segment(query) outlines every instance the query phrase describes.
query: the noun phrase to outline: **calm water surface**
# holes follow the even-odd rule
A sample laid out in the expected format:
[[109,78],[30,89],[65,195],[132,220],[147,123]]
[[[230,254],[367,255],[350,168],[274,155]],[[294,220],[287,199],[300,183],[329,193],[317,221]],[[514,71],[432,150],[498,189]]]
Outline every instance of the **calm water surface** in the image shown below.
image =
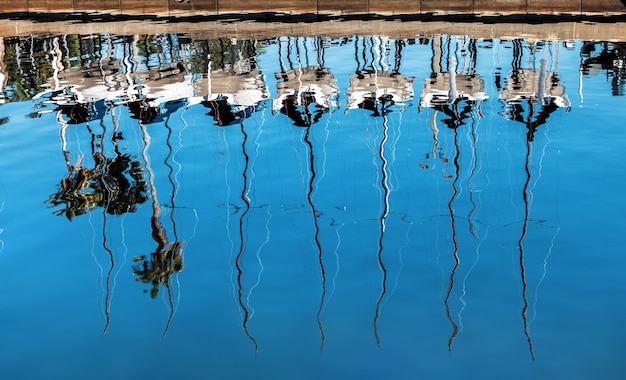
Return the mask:
[[224,379],[530,379],[619,379],[626,372],[626,275],[624,172],[626,85],[626,43],[487,39],[445,35],[404,40],[357,36],[343,39],[282,37],[270,40],[198,39],[183,35],[127,36],[96,34],[0,38],[0,371],[3,379],[133,379],[137,378]]

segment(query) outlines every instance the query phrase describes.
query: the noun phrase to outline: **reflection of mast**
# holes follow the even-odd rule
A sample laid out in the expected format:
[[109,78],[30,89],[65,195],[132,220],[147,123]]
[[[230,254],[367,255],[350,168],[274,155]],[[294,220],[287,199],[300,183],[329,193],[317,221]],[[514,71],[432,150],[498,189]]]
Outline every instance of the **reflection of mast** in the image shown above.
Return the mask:
[[457,269],[460,263],[458,252],[458,248],[456,224],[453,206],[453,203],[456,199],[458,194],[457,183],[459,178],[460,170],[459,160],[460,152],[458,141],[458,133],[456,128],[453,129],[454,138],[455,154],[453,161],[455,169],[455,176],[452,185],[453,193],[447,205],[451,223],[451,231],[453,247],[453,251],[454,265],[451,271],[449,279],[449,285],[444,302],[447,317],[452,327],[452,331],[448,343],[448,348],[451,352],[453,342],[458,333],[458,327],[451,315],[449,304],[449,300],[454,287],[454,277]]
[[[527,314],[529,305],[527,297],[527,286],[524,259],[524,243],[527,233],[530,214],[530,203],[532,199],[530,192],[531,173],[530,168],[530,159],[532,155],[532,143],[538,127],[546,123],[549,115],[561,107],[565,107],[569,111],[570,103],[564,88],[560,84],[560,80],[556,72],[546,71],[547,60],[541,58],[539,71],[521,68],[522,44],[521,40],[515,40],[513,44],[514,48],[513,67],[512,74],[507,80],[507,85],[501,95],[509,107],[505,114],[513,120],[524,124],[527,129],[525,145],[526,151],[524,170],[526,177],[522,191],[522,199],[524,203],[525,210],[522,230],[517,244],[519,252],[520,275],[522,283],[522,296],[523,304],[521,314],[524,326],[524,333],[527,339],[531,356],[534,360],[532,340],[530,336]],[[524,116],[524,104],[528,104],[528,114]],[[534,54],[531,55],[534,61]]]
[[528,304],[527,295],[526,297],[527,285],[525,276],[524,255],[524,251],[523,242],[526,235],[529,217],[529,200],[528,193],[531,176],[529,166],[530,166],[531,144],[530,138],[526,138],[526,145],[525,168],[526,178],[522,192],[522,197],[525,208],[524,220],[521,234],[518,242],[520,271],[520,275],[522,283],[522,297],[523,301],[522,316],[524,327],[524,332],[528,341],[530,353],[533,360],[534,360],[533,346],[529,331],[527,315]]
[[387,285],[387,270],[382,259],[383,247],[383,240],[386,227],[386,220],[389,214],[389,197],[390,191],[388,183],[387,162],[384,153],[384,146],[388,137],[387,114],[383,115],[383,135],[379,147],[379,157],[381,161],[381,171],[382,175],[381,184],[384,192],[383,197],[383,208],[379,219],[381,231],[378,242],[377,260],[382,273],[381,286],[381,292],[377,301],[376,306],[374,320],[374,333],[378,347],[380,347],[380,342],[377,325],[381,310],[381,302],[385,297]]
[[319,237],[320,230],[318,222],[318,213],[313,198],[314,187],[316,176],[314,151],[313,150],[313,145],[310,139],[310,126],[308,126],[305,131],[304,140],[308,148],[309,154],[309,169],[311,173],[310,179],[308,185],[307,200],[311,209],[315,231],[314,237],[320,271],[322,278],[322,293],[318,310],[316,317],[321,336],[321,350],[323,350],[325,339],[325,335],[321,315],[323,309],[326,293],[326,274],[323,259],[323,253]]
[[[351,98],[358,103],[358,107],[374,111],[373,116],[382,115],[382,135],[378,150],[381,166],[382,207],[381,214],[379,219],[380,227],[380,233],[378,241],[377,262],[381,272],[381,290],[376,303],[373,324],[374,334],[378,348],[380,345],[380,339],[378,331],[378,323],[384,298],[386,294],[388,273],[383,258],[383,243],[386,226],[386,221],[390,210],[389,205],[388,162],[385,156],[385,145],[388,139],[388,116],[387,103],[392,106],[396,101],[401,102],[409,99],[412,95],[412,84],[409,82],[403,83],[404,76],[399,74],[401,57],[402,41],[396,41],[396,57],[394,69],[389,71],[384,61],[382,50],[388,47],[389,41],[385,40],[385,47],[378,38],[375,45],[372,38],[371,43],[371,54],[372,58],[370,76],[363,71],[357,72],[357,76],[352,78],[351,91]],[[368,76],[375,86],[374,93],[360,93],[360,87],[358,83],[358,77],[367,80]],[[381,106],[381,113],[377,112],[379,102]],[[399,95],[393,99],[397,91]],[[384,80],[391,78],[391,82]],[[366,105],[371,102],[371,107]],[[362,65],[365,67],[366,61]]]
[[[452,254],[454,263],[450,273],[448,287],[443,303],[447,317],[452,329],[448,342],[448,349],[452,350],[453,342],[460,331],[462,307],[458,314],[458,322],[453,318],[450,306],[450,299],[454,291],[456,273],[461,263],[459,252],[457,222],[454,207],[461,190],[459,183],[461,170],[460,157],[459,127],[471,123],[471,127],[468,131],[471,151],[471,163],[468,177],[469,201],[472,206],[467,216],[470,234],[476,238],[473,216],[476,212],[477,206],[474,200],[472,180],[477,167],[476,148],[476,118],[480,118],[480,107],[482,100],[487,99],[482,78],[476,72],[476,40],[467,38],[462,42],[453,41],[448,35],[444,46],[443,39],[440,35],[432,41],[431,77],[425,80],[420,99],[420,109],[424,107],[433,108],[430,124],[433,132],[433,146],[431,151],[426,154],[426,159],[436,158],[439,142],[437,123],[439,111],[443,114],[442,123],[452,130],[455,152],[453,160],[454,175],[445,175],[445,179],[452,179],[452,193],[447,205],[450,222],[453,250]],[[457,61],[458,43],[463,43],[461,52],[462,62]],[[460,299],[461,304],[465,305],[463,298],[466,289],[463,285],[463,294]],[[429,165],[420,162],[422,169],[428,169]],[[440,155],[439,157],[444,163],[449,161]],[[478,115],[474,114],[474,107],[478,109]],[[447,56],[447,72],[444,65]]]
[[242,325],[244,332],[253,344],[256,352],[258,352],[258,343],[249,331],[248,324],[251,314],[248,308],[243,301],[243,275],[244,271],[241,262],[245,248],[245,237],[244,226],[247,214],[250,212],[251,206],[247,193],[248,193],[248,177],[249,157],[246,149],[246,145],[248,136],[245,131],[243,122],[240,123],[243,138],[242,143],[242,152],[244,156],[244,168],[242,173],[243,181],[243,185],[241,193],[241,199],[244,203],[245,207],[240,217],[239,221],[240,247],[235,260],[235,265],[237,269],[238,297],[238,303],[244,314]]
[[[294,66],[289,53],[291,48],[290,39],[288,41],[288,59],[291,68],[287,70],[282,61],[282,52],[279,58],[282,72],[276,73],[276,77],[285,80],[278,84],[278,94],[274,102],[273,109],[278,109],[294,121],[294,125],[305,128],[303,140],[307,147],[310,176],[307,191],[307,201],[310,207],[314,226],[314,238],[318,262],[320,268],[322,293],[316,317],[321,338],[320,350],[323,350],[326,336],[321,318],[326,296],[326,273],[323,258],[323,251],[319,237],[320,231],[318,220],[318,211],[313,200],[313,195],[316,185],[317,174],[315,166],[315,157],[313,144],[310,138],[312,125],[318,121],[324,113],[330,112],[335,104],[335,98],[337,90],[334,78],[328,69],[324,67],[324,53],[320,38],[316,38],[316,65],[309,65],[308,49],[305,49],[304,58],[306,66],[303,68],[298,38],[295,43],[297,67]],[[317,110],[313,116],[310,108],[315,102]],[[306,48],[306,38],[304,42]]]

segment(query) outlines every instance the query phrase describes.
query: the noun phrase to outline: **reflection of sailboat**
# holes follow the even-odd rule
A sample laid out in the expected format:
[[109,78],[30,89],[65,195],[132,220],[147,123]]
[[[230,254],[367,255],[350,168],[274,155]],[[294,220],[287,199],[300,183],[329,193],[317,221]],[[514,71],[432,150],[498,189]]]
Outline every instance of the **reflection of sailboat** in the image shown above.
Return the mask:
[[[276,96],[273,101],[273,110],[277,110],[289,117],[297,127],[307,127],[319,121],[323,114],[329,112],[332,108],[337,106],[338,89],[335,78],[328,68],[323,66],[323,46],[316,46],[317,55],[315,65],[309,65],[309,58],[306,52],[301,55],[300,43],[307,45],[308,39],[294,39],[288,38],[286,42],[287,53],[283,57],[283,43],[280,39],[278,52],[282,72],[274,74],[278,80]],[[318,45],[322,45],[322,39],[318,37],[315,41]],[[295,63],[292,56],[294,49],[296,57]],[[284,59],[289,62],[286,66]]]
[[595,50],[597,43],[593,42],[586,42],[581,49],[581,57],[585,59],[581,64],[581,73],[587,75],[595,75],[602,70],[606,70],[607,76],[612,74],[613,78],[611,82],[612,94],[616,96],[626,95],[626,43],[614,43],[610,44],[607,42],[602,43],[602,50],[599,54],[591,55]]
[[[420,99],[420,108],[433,108],[437,112],[441,112],[449,117],[442,120],[450,128],[455,128],[465,123],[465,119],[469,117],[473,106],[478,102],[489,98],[484,91],[484,82],[480,75],[475,73],[475,42],[471,41],[469,50],[474,52],[468,66],[457,72],[457,59],[450,51],[450,39],[447,37],[448,53],[448,70],[443,72],[443,48],[442,37],[433,38],[432,74],[430,78],[426,79]],[[438,139],[435,134],[435,142]]]
[[[447,343],[450,351],[455,339],[460,330],[461,311],[459,314],[459,322],[455,321],[451,312],[450,301],[455,285],[455,275],[461,263],[459,252],[457,221],[454,204],[461,193],[459,184],[461,169],[460,161],[461,153],[458,128],[471,122],[472,148],[472,163],[468,177],[470,203],[474,206],[467,216],[470,232],[475,238],[473,215],[476,211],[471,182],[476,165],[475,158],[475,123],[474,108],[480,109],[482,100],[487,99],[482,78],[475,72],[476,62],[476,41],[472,39],[461,42],[454,42],[448,37],[444,46],[442,35],[432,40],[433,53],[431,65],[432,69],[431,77],[425,80],[420,100],[420,108],[424,107],[433,108],[433,113],[431,119],[431,128],[433,132],[433,151],[426,154],[426,158],[436,159],[438,154],[439,130],[436,125],[438,113],[442,112],[444,116],[441,120],[453,133],[453,143],[455,151],[452,161],[454,168],[454,175],[445,175],[445,179],[452,179],[452,193],[447,203],[447,209],[450,220],[453,265],[450,273],[447,291],[443,302],[447,318],[451,326],[451,333]],[[457,60],[457,53],[458,43],[465,43],[462,52],[470,52],[460,64]],[[447,71],[444,71],[444,49],[447,53]],[[420,163],[421,168],[428,169],[428,165]],[[448,162],[447,158],[440,156],[441,161]]]
[[[317,184],[317,175],[313,142],[311,140],[311,126],[318,122],[325,113],[331,112],[336,105],[336,97],[338,93],[338,88],[334,77],[324,65],[324,42],[322,38],[313,39],[316,54],[315,64],[310,65],[307,44],[311,40],[296,38],[294,42],[288,37],[286,58],[288,62],[288,67],[284,62],[282,50],[282,40],[279,45],[279,59],[281,66],[281,72],[274,74],[278,80],[283,79],[277,85],[277,95],[273,102],[273,110],[278,110],[289,117],[295,126],[305,128],[303,139],[308,151],[308,169],[310,173],[307,191],[307,199],[313,219],[314,233],[314,240],[320,272],[322,293],[316,317],[321,338],[321,345],[319,349],[323,350],[326,338],[322,320],[322,312],[325,306],[326,292],[326,272],[323,257],[323,251],[320,239],[319,212],[313,199]],[[301,56],[300,49],[301,42],[303,44],[305,53]],[[292,61],[292,55],[294,47],[296,58]]]
[[[259,104],[269,97],[269,92],[263,80],[263,76],[256,63],[256,43],[252,41],[238,41],[232,38],[228,56],[232,61],[224,62],[226,55],[224,51],[214,52],[209,51],[207,67],[207,81],[195,82],[196,93],[205,94],[201,97],[194,97],[189,99],[190,105],[199,103],[210,109],[208,115],[212,117],[218,126],[225,126],[235,123],[249,117],[251,113],[255,111]],[[211,60],[211,54],[214,54],[221,59],[215,61]],[[242,50],[247,51],[247,57],[242,56]],[[212,65],[219,66],[214,70]]]
[[[547,71],[547,63],[546,59],[541,59],[539,71],[521,68],[520,63],[523,55],[522,44],[521,40],[515,40],[513,44],[514,48],[513,66],[512,75],[507,78],[507,85],[500,97],[505,100],[507,107],[505,115],[514,121],[523,123],[527,129],[525,145],[526,150],[524,170],[525,174],[525,179],[522,191],[522,198],[524,205],[524,218],[520,235],[517,244],[519,253],[520,275],[522,283],[522,295],[523,305],[521,314],[524,326],[524,333],[527,339],[531,356],[534,360],[533,344],[530,334],[527,314],[528,306],[524,243],[528,230],[532,197],[530,192],[531,174],[530,166],[534,136],[539,126],[545,124],[549,116],[559,108],[566,107],[569,111],[570,103],[564,88],[560,84],[558,73]],[[531,46],[532,61],[534,67],[534,46]],[[524,106],[529,107],[526,115],[526,110]]]
[[[570,102],[557,73],[546,71],[547,60],[541,58],[539,71],[519,67],[519,63],[521,59],[521,41],[514,40],[514,53],[519,51],[519,55],[514,59],[512,75],[506,78],[506,85],[500,96],[508,104],[504,114],[511,119],[525,124],[528,128],[527,137],[529,142],[533,141],[535,132],[540,125],[545,124],[549,116],[559,108],[570,109]],[[525,106],[529,108],[525,117]]]
[[[362,54],[359,54],[358,37],[355,42],[355,55],[357,62],[357,68],[356,73],[352,75],[348,92],[348,109],[362,109],[372,111],[371,116],[382,116],[382,134],[378,147],[378,157],[380,161],[381,180],[376,185],[379,190],[381,199],[381,208],[378,220],[380,225],[380,233],[378,239],[376,256],[381,275],[380,293],[376,302],[373,320],[373,328],[376,344],[380,347],[380,340],[378,325],[387,291],[387,283],[388,271],[383,259],[385,231],[390,210],[389,198],[391,191],[388,181],[389,177],[388,161],[385,152],[389,132],[388,121],[389,108],[395,104],[404,104],[413,97],[413,82],[408,80],[406,76],[400,74],[400,65],[402,54],[403,41],[395,41],[395,52],[393,68],[388,61],[389,55],[385,54],[391,51],[391,41],[379,38],[363,39]],[[362,62],[359,56],[363,57]]]
[[[403,104],[412,99],[414,93],[413,88],[413,81],[399,72],[401,53],[404,42],[400,40],[395,41],[395,56],[393,67],[384,60],[383,51],[391,51],[390,40],[371,37],[363,39],[363,45],[359,54],[359,39],[355,39],[355,55],[358,65],[356,73],[352,75],[347,93],[348,99],[348,109],[362,108],[372,111],[372,116],[379,116],[387,112],[389,107],[394,104]],[[359,57],[363,56],[363,63]],[[366,47],[369,42],[369,48]]]

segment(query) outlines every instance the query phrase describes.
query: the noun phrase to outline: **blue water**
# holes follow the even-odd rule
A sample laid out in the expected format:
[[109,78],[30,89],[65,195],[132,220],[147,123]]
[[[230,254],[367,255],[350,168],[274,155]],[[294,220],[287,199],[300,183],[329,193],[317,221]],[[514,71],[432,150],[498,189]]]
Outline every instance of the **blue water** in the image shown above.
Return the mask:
[[626,275],[624,175],[625,44],[575,41],[475,40],[463,35],[397,41],[375,36],[340,39],[288,37],[260,41],[198,40],[182,35],[122,36],[104,35],[5,37],[0,48],[3,102],[0,106],[0,369],[3,379],[132,379],[136,378],[225,379],[621,379],[626,371]]

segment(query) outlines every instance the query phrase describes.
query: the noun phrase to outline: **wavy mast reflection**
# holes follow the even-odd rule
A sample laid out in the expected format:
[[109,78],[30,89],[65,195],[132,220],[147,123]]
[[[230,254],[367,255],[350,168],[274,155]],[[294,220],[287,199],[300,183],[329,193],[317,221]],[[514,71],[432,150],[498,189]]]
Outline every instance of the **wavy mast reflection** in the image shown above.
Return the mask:
[[[387,144],[389,135],[388,115],[393,105],[405,105],[413,96],[413,83],[405,76],[400,73],[400,66],[404,41],[395,41],[393,48],[388,39],[377,37],[369,37],[361,39],[357,37],[355,41],[355,51],[354,55],[357,65],[356,71],[351,78],[347,94],[348,99],[347,109],[361,109],[371,111],[370,117],[382,117],[382,134],[376,150],[380,164],[380,180],[375,185],[379,189],[381,205],[378,219],[380,232],[377,240],[376,261],[381,274],[381,289],[375,304],[373,320],[373,331],[377,346],[381,346],[378,325],[387,290],[388,271],[383,257],[384,247],[384,242],[387,220],[391,210],[390,203],[391,188],[389,184],[389,162],[385,154],[385,148]],[[388,62],[392,50],[394,50],[394,65]]]
[[[527,286],[524,243],[527,236],[532,198],[530,186],[531,180],[531,159],[533,151],[532,144],[536,132],[539,126],[545,124],[549,116],[560,107],[564,107],[569,111],[570,103],[564,89],[561,85],[557,73],[547,71],[547,62],[545,58],[540,59],[540,66],[539,71],[534,70],[536,45],[531,44],[530,50],[532,69],[523,69],[520,64],[523,56],[522,42],[517,39],[514,43],[514,55],[512,75],[507,80],[507,88],[501,93],[510,108],[506,114],[511,120],[524,124],[527,130],[525,142],[525,153],[524,167],[525,179],[522,189],[522,200],[524,204],[524,215],[521,232],[517,244],[519,255],[520,275],[522,283],[522,298],[523,304],[521,314],[531,357],[534,361],[534,352],[527,314],[529,305],[527,297]],[[524,105],[528,106],[527,116],[524,115],[525,110]]]
[[[475,115],[472,111],[474,107],[480,108],[480,103],[488,96],[484,93],[483,80],[475,73],[476,61],[476,42],[472,38],[461,41],[452,40],[450,36],[442,36],[437,36],[432,39],[431,77],[425,81],[420,101],[420,109],[424,107],[433,108],[430,124],[433,135],[433,151],[426,154],[426,158],[436,155],[440,142],[438,137],[439,131],[436,125],[439,111],[443,113],[442,122],[452,131],[454,154],[452,161],[454,175],[445,175],[444,180],[452,179],[452,191],[446,206],[450,222],[453,265],[450,272],[447,290],[443,301],[446,317],[452,329],[448,341],[448,351],[452,350],[453,343],[460,330],[462,308],[460,309],[457,323],[452,315],[450,300],[455,288],[455,275],[461,264],[460,248],[458,239],[457,216],[455,210],[455,204],[461,193],[461,147],[459,141],[459,128],[467,124],[469,119],[471,123],[469,132],[473,134],[475,126],[475,116],[480,117],[480,113]],[[475,140],[471,139],[471,159],[468,177],[468,185],[470,189],[469,199],[472,206],[467,217],[470,234],[475,238],[473,215],[476,211],[477,206],[473,200],[471,180],[476,166],[476,149]],[[464,59],[462,71],[458,70],[459,63],[457,57],[460,48]],[[466,305],[462,293],[459,299],[462,305]],[[428,164],[419,164],[424,169],[429,169]],[[467,273],[463,283],[463,292],[465,292],[465,281],[469,273]],[[444,60],[447,60],[447,71],[444,71]],[[441,160],[446,163],[447,159],[439,154]]]
[[235,264],[237,271],[237,280],[238,288],[237,292],[239,305],[244,314],[242,324],[243,331],[253,344],[257,353],[259,348],[256,340],[250,333],[248,326],[251,314],[249,309],[243,300],[243,280],[244,270],[242,264],[242,260],[245,249],[245,226],[246,218],[251,208],[251,204],[248,195],[248,172],[250,159],[246,149],[248,135],[245,130],[243,120],[240,125],[242,136],[242,141],[241,146],[244,159],[244,167],[242,171],[242,182],[243,184],[240,197],[244,205],[244,209],[240,216],[239,221],[240,246],[235,259]]
[[[240,41],[233,38],[228,40],[228,48],[225,43],[227,39],[218,39],[215,44],[210,44],[206,47],[207,53],[207,75],[205,95],[202,99],[194,99],[192,104],[199,103],[210,110],[207,115],[212,116],[215,123],[218,127],[227,127],[233,125],[238,125],[242,135],[241,147],[244,165],[241,173],[242,181],[242,187],[239,197],[243,204],[243,209],[238,218],[239,246],[233,262],[237,273],[236,301],[242,313],[242,329],[244,333],[254,346],[255,353],[259,351],[259,344],[250,331],[249,323],[253,315],[253,309],[250,303],[250,298],[255,287],[259,285],[261,272],[259,272],[256,283],[250,288],[245,298],[245,273],[244,262],[248,237],[247,227],[249,223],[250,212],[253,207],[250,196],[254,174],[253,169],[254,165],[248,152],[249,135],[246,130],[244,120],[262,108],[260,104],[269,95],[256,64],[257,46],[256,41]],[[262,265],[259,246],[256,256],[262,271]],[[269,230],[265,241],[264,245],[269,240]],[[228,194],[230,195],[230,187],[227,179]],[[226,139],[226,131],[223,138]],[[227,206],[231,203],[227,200]]]
[[[323,250],[320,238],[319,212],[314,201],[314,194],[317,189],[318,176],[316,166],[315,148],[311,139],[312,126],[321,120],[322,116],[327,113],[332,114],[332,109],[337,106],[336,98],[339,91],[334,77],[330,71],[324,64],[324,55],[325,43],[322,37],[312,39],[316,54],[314,65],[310,64],[307,45],[311,42],[309,38],[286,38],[286,55],[284,55],[283,40],[279,39],[278,56],[281,72],[274,74],[277,80],[277,94],[273,102],[273,110],[278,110],[292,120],[294,126],[304,128],[303,141],[307,149],[308,155],[307,159],[309,176],[306,198],[313,218],[314,236],[314,242],[321,281],[321,294],[316,317],[321,339],[320,351],[323,351],[326,339],[322,318],[322,314],[326,300],[326,271],[324,263]],[[291,55],[295,53],[295,63]]]

